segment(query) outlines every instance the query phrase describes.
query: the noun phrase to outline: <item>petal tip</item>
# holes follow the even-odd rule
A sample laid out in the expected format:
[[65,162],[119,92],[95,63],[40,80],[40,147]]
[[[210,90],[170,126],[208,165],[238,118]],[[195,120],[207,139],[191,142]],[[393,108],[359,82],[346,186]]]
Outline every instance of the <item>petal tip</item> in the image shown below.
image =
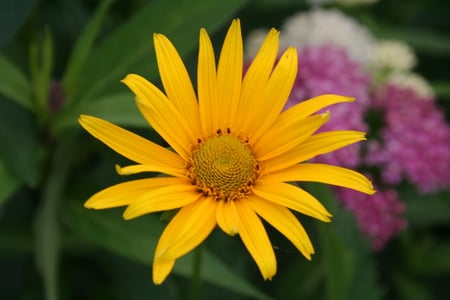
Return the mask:
[[87,201],[83,204],[84,208],[91,209],[95,209],[95,207],[89,199],[88,201]]
[[123,213],[122,216],[124,220],[129,220],[134,218],[136,214],[129,210],[130,206],[128,206]]
[[165,280],[172,270],[176,260],[162,261],[158,259],[155,259],[153,263],[153,283],[156,285],[161,285]]
[[120,175],[126,175],[128,174],[124,174],[126,173],[122,171],[122,167],[120,165],[116,164],[115,167],[116,172]]

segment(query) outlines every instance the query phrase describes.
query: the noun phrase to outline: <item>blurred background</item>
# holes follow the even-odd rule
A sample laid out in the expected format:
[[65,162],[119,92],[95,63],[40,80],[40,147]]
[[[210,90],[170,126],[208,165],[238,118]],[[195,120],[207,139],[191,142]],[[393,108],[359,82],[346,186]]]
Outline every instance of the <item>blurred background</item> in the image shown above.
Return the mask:
[[[233,0],[223,1],[197,0],[41,0],[0,0],[0,299],[295,299],[449,299],[450,295],[450,67],[450,2],[434,0],[391,1],[387,0]],[[253,261],[238,237],[232,238],[216,230],[202,246],[201,284],[192,281],[193,255],[189,254],[177,261],[175,269],[162,286],[154,286],[151,279],[151,262],[156,241],[167,222],[154,213],[129,222],[122,219],[122,208],[99,211],[84,210],[83,204],[94,192],[127,179],[116,174],[114,165],[128,162],[84,132],[76,121],[80,114],[89,114],[106,119],[163,145],[164,141],[149,127],[134,105],[133,96],[119,81],[128,73],[137,73],[160,85],[152,42],[153,32],[165,33],[177,48],[195,79],[199,28],[207,28],[218,54],[226,30],[233,18],[241,18],[247,64],[251,60],[266,31],[272,27],[279,28],[281,49],[293,44],[298,48],[300,64],[298,77],[287,106],[324,93],[334,93],[357,97],[356,103],[329,108],[333,116],[327,127],[368,131],[368,141],[314,160],[349,167],[364,173],[372,179],[378,191],[373,197],[313,184],[304,185],[333,215],[333,222],[326,224],[298,215],[310,235],[317,252],[309,262],[279,233],[267,226],[278,261],[278,275],[271,281],[263,281]]]

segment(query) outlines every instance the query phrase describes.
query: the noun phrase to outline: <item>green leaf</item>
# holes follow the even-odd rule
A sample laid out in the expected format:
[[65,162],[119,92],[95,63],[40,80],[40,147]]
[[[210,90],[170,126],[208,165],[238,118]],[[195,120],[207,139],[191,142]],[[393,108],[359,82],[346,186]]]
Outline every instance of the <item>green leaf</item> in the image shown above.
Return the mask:
[[432,81],[430,83],[433,89],[436,93],[439,98],[445,98],[447,101],[450,100],[450,82],[448,81]]
[[402,272],[398,272],[392,275],[395,283],[395,287],[397,291],[400,296],[400,299],[409,300],[429,300],[433,299],[428,287],[421,281],[413,278],[408,274],[400,273]]
[[326,275],[326,280],[327,288],[326,292],[327,299],[334,300],[343,300],[348,299],[349,292],[351,285],[351,281],[354,275],[355,262],[350,251],[348,251],[340,238],[332,228],[327,224],[318,224],[320,240],[320,246],[324,248],[322,250],[323,254],[324,264]]
[[197,0],[187,0],[183,1],[173,0],[152,2],[144,7],[129,20],[115,31],[92,53],[80,74],[80,80],[77,101],[94,101],[96,97],[119,86],[118,82],[129,73],[143,73],[148,78],[156,77],[157,71],[152,44],[152,33],[160,32],[168,36],[175,44],[182,56],[192,50],[198,45],[198,32],[201,27],[206,27],[211,34],[225,23],[229,23],[236,11],[248,1],[237,0],[221,1]]
[[[216,285],[230,290],[245,296],[252,297],[258,299],[272,299],[270,297],[254,287],[243,278],[230,269],[215,256],[204,249],[203,248],[202,259],[201,276],[207,281]],[[194,257],[194,253],[191,252],[177,261],[174,270],[175,273],[189,277],[192,275],[192,268]]]
[[32,109],[32,104],[31,87],[29,82],[19,69],[6,58],[2,55],[0,55],[0,93],[8,99],[14,101],[19,104],[28,109]]
[[13,175],[9,169],[6,166],[4,162],[0,161],[0,211],[2,205],[17,189],[20,185],[20,181],[17,177]]
[[440,272],[450,274],[450,241],[443,241],[439,238],[435,242],[432,248],[430,248],[427,254],[421,261],[423,267],[422,270],[426,270],[429,273],[435,273],[433,274],[442,273]]
[[68,62],[62,81],[66,95],[72,95],[76,87],[80,70],[82,69],[92,49],[93,45],[101,26],[103,20],[109,8],[114,1],[115,0],[103,0],[98,7],[94,15],[83,31],[76,44],[74,47]]
[[15,34],[22,25],[28,16],[31,12],[37,0],[18,0],[12,1],[4,0],[0,2],[0,47],[7,43]]
[[416,228],[441,225],[450,224],[450,200],[450,190],[446,190],[430,195],[422,195],[412,186],[401,188],[400,192],[400,196],[406,203],[406,210],[405,214],[410,226]]
[[337,200],[331,190],[324,186],[312,184],[307,185],[312,190],[312,194],[318,198],[333,215],[333,219],[331,223],[317,223],[320,242],[318,254],[323,253],[324,268],[326,279],[326,293],[327,299],[333,300],[344,299],[368,299],[375,300],[382,299],[382,290],[377,283],[377,274],[375,266],[375,262],[367,240],[362,235],[358,229],[354,220],[350,213],[339,206]]
[[62,112],[54,122],[55,130],[60,131],[71,127],[78,126],[78,119],[81,114],[93,115],[94,116],[105,119],[118,125],[127,126],[146,127],[150,126],[148,124],[137,108],[133,98],[135,96],[130,92],[102,96],[94,101],[86,103],[78,104]]
[[381,24],[377,21],[366,18],[365,22],[378,38],[402,40],[408,43],[415,49],[435,55],[448,56],[450,53],[450,35],[438,32],[429,29],[407,26],[409,27],[402,27],[386,24]]
[[0,158],[12,173],[30,186],[35,186],[38,181],[38,159],[39,153],[37,133],[33,116],[23,108],[12,102],[0,97],[0,139],[2,144],[0,148]]
[[[102,211],[91,211],[83,208],[82,203],[67,202],[63,210],[63,220],[68,227],[77,234],[97,245],[113,252],[146,264],[151,267],[152,259],[155,246],[165,224],[155,215],[150,215],[129,221],[124,221],[121,216],[119,209],[113,209]],[[229,289],[242,295],[259,299],[271,299],[247,282],[241,275],[230,269],[211,253],[204,249],[201,275],[203,280],[221,287]],[[190,277],[192,273],[193,258],[191,253],[177,260],[173,273],[183,276]]]

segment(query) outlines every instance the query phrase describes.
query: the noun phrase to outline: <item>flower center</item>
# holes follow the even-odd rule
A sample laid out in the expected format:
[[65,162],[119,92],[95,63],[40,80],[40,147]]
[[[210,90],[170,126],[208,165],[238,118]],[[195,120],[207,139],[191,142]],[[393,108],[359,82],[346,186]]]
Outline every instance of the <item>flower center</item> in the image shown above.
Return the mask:
[[194,184],[198,186],[200,191],[207,196],[212,195],[218,200],[223,200],[227,201],[236,199],[245,196],[250,192],[250,188],[256,179],[259,167],[247,144],[241,141],[238,137],[231,135],[221,135],[212,137],[204,141],[200,141],[192,156],[192,165],[190,169]]

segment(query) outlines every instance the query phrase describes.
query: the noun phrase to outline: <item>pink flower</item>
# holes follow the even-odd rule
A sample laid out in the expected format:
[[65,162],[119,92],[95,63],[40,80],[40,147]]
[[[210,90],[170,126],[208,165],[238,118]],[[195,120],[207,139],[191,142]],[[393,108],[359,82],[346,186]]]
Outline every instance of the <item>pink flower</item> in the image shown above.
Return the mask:
[[433,98],[426,99],[418,95],[411,89],[391,84],[387,84],[376,93],[373,99],[373,108],[380,110],[383,116],[383,126],[379,133],[379,140],[369,140],[366,164],[378,166],[381,172],[381,181],[391,185],[396,185],[405,179],[416,185],[422,193],[431,193],[443,188],[450,188],[450,126],[445,120],[444,114],[436,105]]
[[379,190],[372,196],[361,195],[349,189],[339,188],[336,193],[343,206],[353,213],[359,227],[364,234],[370,238],[374,250],[381,250],[390,239],[401,231],[406,228],[407,223],[402,217],[405,207],[404,203],[398,198],[397,192],[393,189]]

